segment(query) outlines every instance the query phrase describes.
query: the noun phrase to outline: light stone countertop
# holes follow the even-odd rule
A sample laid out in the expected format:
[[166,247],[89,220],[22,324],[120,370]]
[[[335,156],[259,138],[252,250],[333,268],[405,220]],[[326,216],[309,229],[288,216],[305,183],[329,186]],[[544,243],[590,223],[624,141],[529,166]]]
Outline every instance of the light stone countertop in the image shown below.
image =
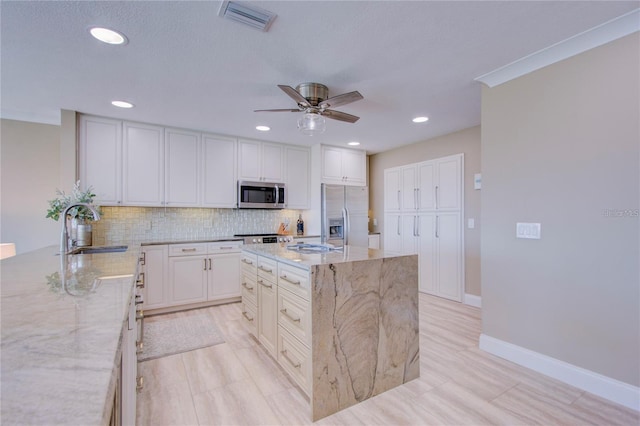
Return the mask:
[[365,247],[353,246],[346,246],[342,249],[333,251],[312,253],[295,251],[287,248],[292,243],[273,243],[271,244],[244,245],[241,250],[267,257],[308,270],[311,266],[318,265],[352,262],[367,260],[397,257],[402,255],[392,254],[382,250],[370,249]]
[[[0,261],[1,283],[1,406],[0,417],[3,424],[36,424],[99,425],[108,423],[116,384],[115,369],[119,356],[122,327],[127,318],[129,302],[134,292],[139,246],[130,246],[127,252],[58,256],[58,247],[51,246]],[[65,270],[66,288],[62,287],[60,277]]]

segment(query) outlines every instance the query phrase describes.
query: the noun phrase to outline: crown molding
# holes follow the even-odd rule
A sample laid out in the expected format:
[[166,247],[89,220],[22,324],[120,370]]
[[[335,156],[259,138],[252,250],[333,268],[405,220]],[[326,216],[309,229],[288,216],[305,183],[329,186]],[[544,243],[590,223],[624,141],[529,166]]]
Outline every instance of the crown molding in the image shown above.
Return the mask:
[[557,43],[533,53],[495,70],[473,79],[490,87],[496,86],[555,63],[636,32],[640,30],[640,8],[635,10]]

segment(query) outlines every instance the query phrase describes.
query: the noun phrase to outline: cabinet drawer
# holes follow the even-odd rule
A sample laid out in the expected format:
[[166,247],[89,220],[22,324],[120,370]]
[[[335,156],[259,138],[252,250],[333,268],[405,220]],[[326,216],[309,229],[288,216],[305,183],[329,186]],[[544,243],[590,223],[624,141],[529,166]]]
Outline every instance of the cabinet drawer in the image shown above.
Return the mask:
[[209,254],[215,254],[229,252],[239,252],[243,244],[243,241],[226,241],[222,242],[217,242],[207,243],[207,250]]
[[310,393],[311,375],[311,361],[310,350],[301,345],[285,328],[279,326],[278,341],[278,362],[282,367],[294,380],[309,397]]
[[257,273],[258,277],[262,277],[267,279],[273,282],[273,283],[277,283],[277,263],[276,261],[262,256],[258,256],[257,263]]
[[241,254],[241,264],[242,270],[252,274],[255,276],[257,273],[257,255],[249,253],[243,251]]
[[196,243],[194,244],[173,244],[169,245],[169,257],[178,256],[199,255],[203,255],[207,254],[207,243]]
[[257,305],[257,284],[255,275],[248,274],[243,272],[241,278],[242,300]]
[[278,263],[278,279],[277,281],[278,285],[301,297],[306,300],[309,300],[310,288],[309,273],[307,270],[294,267],[283,263]]
[[253,336],[257,338],[257,320],[258,322],[256,305],[247,302],[246,304],[244,300],[241,302],[242,322],[247,329]]
[[278,295],[278,324],[287,330],[309,348],[311,344],[311,311],[309,302],[293,294],[286,290],[279,288]]

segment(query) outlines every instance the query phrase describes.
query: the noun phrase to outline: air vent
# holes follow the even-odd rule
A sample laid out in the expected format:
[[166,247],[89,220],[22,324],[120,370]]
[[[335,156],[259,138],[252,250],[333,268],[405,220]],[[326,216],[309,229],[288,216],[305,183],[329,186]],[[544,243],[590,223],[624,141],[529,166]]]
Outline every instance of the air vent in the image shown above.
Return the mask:
[[271,12],[252,5],[246,2],[224,1],[221,6],[218,15],[224,18],[233,20],[265,32],[267,31],[277,15]]

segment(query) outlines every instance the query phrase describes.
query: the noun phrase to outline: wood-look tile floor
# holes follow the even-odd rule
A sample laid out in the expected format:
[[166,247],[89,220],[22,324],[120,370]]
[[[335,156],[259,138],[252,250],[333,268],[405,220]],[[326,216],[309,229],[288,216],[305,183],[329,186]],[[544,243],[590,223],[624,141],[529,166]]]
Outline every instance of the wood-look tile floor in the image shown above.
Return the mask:
[[[480,309],[426,295],[420,293],[420,378],[316,422],[322,425],[542,425],[640,425],[640,417],[638,413],[479,350],[478,341],[481,330]],[[138,364],[145,381],[143,390],[138,394],[137,425],[310,425],[310,408],[307,399],[278,365],[241,325],[240,303],[205,308],[224,334],[226,342],[212,347],[143,362]],[[187,311],[171,315],[189,315],[194,311]]]

